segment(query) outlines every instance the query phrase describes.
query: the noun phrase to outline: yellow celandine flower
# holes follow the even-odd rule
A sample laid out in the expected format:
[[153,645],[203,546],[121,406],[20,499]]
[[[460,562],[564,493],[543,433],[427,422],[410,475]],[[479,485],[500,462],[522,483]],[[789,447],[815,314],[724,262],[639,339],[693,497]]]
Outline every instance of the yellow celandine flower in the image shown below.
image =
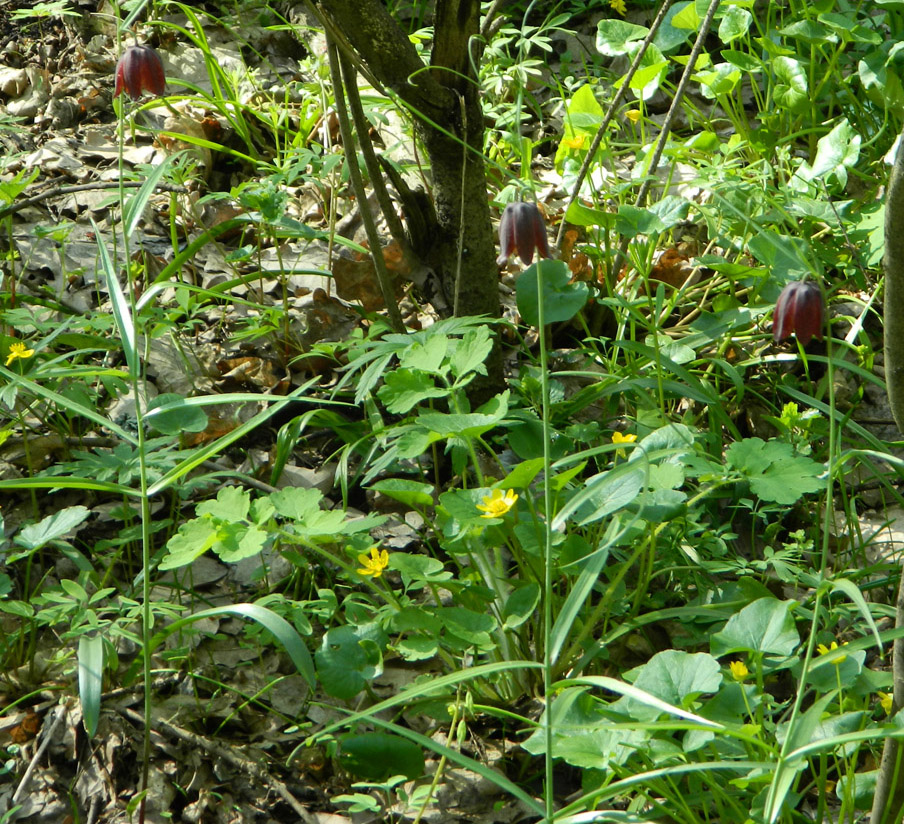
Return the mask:
[[620,14],[624,16],[627,11],[626,4],[625,0],[610,0],[610,5],[613,10]]
[[634,124],[638,123],[641,118],[641,112],[637,109],[630,109],[625,112],[625,117]]
[[26,359],[32,357],[35,352],[33,349],[28,349],[25,343],[21,342],[15,342],[11,344],[5,364],[8,368],[16,359]]
[[576,135],[570,138],[565,138],[561,141],[563,145],[570,149],[579,150],[583,148],[588,137],[584,134]]
[[375,579],[381,577],[389,562],[387,550],[380,550],[375,546],[370,548],[370,555],[362,554],[358,555],[358,560],[362,567],[357,569],[358,573],[364,576],[371,576]]
[[[617,444],[634,443],[637,439],[637,434],[624,434],[618,431],[615,431],[612,436],[612,443]],[[616,450],[616,456],[624,458],[626,455],[625,450],[620,448]]]
[[483,503],[477,505],[477,509],[483,512],[482,518],[496,518],[501,517],[507,513],[515,504],[519,496],[511,489],[505,492],[499,488],[492,490],[491,494],[482,498]]
[[740,661],[731,661],[729,665],[732,677],[737,681],[740,682],[746,679],[750,674],[748,669],[744,662]]
[[[822,656],[839,649],[839,645],[836,641],[832,641],[830,645],[820,644],[817,646],[817,650]],[[837,666],[843,663],[846,659],[846,654],[841,654],[832,660],[831,663]],[[847,642],[841,645],[846,645]]]
[[893,707],[893,695],[890,693],[878,692],[879,702],[886,715],[891,715]]

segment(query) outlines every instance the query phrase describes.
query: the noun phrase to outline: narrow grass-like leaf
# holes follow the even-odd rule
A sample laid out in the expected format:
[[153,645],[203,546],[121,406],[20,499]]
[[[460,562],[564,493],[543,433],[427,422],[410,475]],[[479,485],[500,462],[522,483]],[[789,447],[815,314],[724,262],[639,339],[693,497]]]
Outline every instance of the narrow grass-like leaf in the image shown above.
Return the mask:
[[877,625],[873,618],[869,607],[860,589],[851,580],[844,578],[832,580],[832,587],[833,591],[839,591],[845,594],[856,606],[875,637],[877,645],[881,655],[882,651],[882,644]]
[[505,776],[482,763],[413,730],[381,719],[372,715],[369,719],[374,725],[393,732],[433,752],[449,761],[474,772],[512,797],[519,800],[537,814],[546,815],[543,806],[520,787]]
[[321,737],[330,735],[338,729],[353,725],[362,720],[373,718],[376,714],[400,705],[408,704],[448,686],[453,686],[466,681],[495,675],[507,671],[521,669],[542,669],[542,664],[534,661],[513,660],[479,665],[413,685],[397,694],[364,710],[353,713],[347,717],[328,724],[309,740],[313,744]]
[[724,725],[682,709],[671,704],[647,692],[632,685],[607,676],[585,676],[574,679],[566,679],[557,683],[557,687],[566,687],[574,685],[589,685],[621,694],[660,711],[668,713],[711,729],[724,730]]
[[141,219],[149,201],[155,190],[159,181],[181,153],[168,156],[162,163],[153,168],[137,191],[127,199],[123,205],[123,229],[128,240],[130,241]]
[[557,812],[553,820],[557,824],[561,822],[572,822],[579,811],[606,799],[624,796],[631,788],[649,786],[661,778],[670,779],[684,775],[693,774],[719,773],[724,771],[733,772],[740,776],[756,771],[770,770],[771,764],[764,761],[740,760],[738,761],[717,761],[676,765],[634,774],[624,779],[614,782],[585,794]]
[[316,682],[313,660],[303,640],[298,633],[286,620],[269,609],[253,603],[241,603],[203,610],[175,620],[162,631],[153,636],[150,643],[152,649],[156,648],[170,634],[201,619],[218,617],[224,615],[232,615],[255,620],[274,635],[286,650],[299,672],[313,689]]
[[103,234],[92,217],[91,222],[95,233],[101,267],[105,275],[113,309],[114,318],[119,331],[129,372],[133,376],[139,376],[139,365],[135,329],[128,300],[122,289],[116,272],[105,245],[102,239]]
[[[319,381],[319,377],[315,377],[288,395],[277,398],[263,395],[252,396],[257,403],[273,400],[272,405],[257,414],[240,426],[209,444],[194,452],[148,488],[148,496],[152,496],[167,488],[192,470],[242,437],[270,418],[280,409],[288,403],[296,402],[306,390]],[[210,397],[203,399],[186,399],[186,405],[191,405],[192,400],[198,401],[198,405],[213,404],[219,402]]]
[[79,639],[78,650],[78,673],[79,695],[84,725],[89,737],[93,737],[97,729],[101,703],[104,656],[103,639],[101,635],[95,632],[83,634]]
[[71,398],[64,396],[37,383],[22,375],[18,375],[0,365],[0,378],[4,378],[8,383],[20,385],[29,392],[50,402],[58,409],[63,409],[75,415],[84,417],[92,421],[101,427],[109,430],[130,444],[137,445],[137,438],[94,409],[79,404]]
[[114,495],[139,496],[139,491],[130,487],[114,483],[87,478],[72,476],[59,477],[55,476],[35,476],[30,478],[24,478],[0,481],[0,489],[82,489],[110,493]]

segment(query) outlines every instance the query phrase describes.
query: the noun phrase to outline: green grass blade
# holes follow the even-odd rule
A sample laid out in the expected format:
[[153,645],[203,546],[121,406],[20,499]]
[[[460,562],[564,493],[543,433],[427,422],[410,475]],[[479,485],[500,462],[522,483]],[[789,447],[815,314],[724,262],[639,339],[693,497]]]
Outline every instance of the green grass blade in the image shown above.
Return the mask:
[[78,650],[78,674],[79,696],[84,725],[89,737],[94,737],[98,725],[101,702],[104,656],[103,637],[96,632],[83,634],[79,639]]

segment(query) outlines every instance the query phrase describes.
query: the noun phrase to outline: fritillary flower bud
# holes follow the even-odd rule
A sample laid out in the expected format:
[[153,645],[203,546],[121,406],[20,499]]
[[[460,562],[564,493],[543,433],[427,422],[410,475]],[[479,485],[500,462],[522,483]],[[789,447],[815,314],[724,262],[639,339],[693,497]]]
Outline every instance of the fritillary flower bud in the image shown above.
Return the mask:
[[551,258],[544,220],[536,204],[525,202],[515,202],[506,205],[499,226],[499,234],[501,253],[497,261],[498,266],[503,266],[516,250],[522,262],[528,266],[533,260],[535,250],[542,257]]
[[134,100],[138,99],[145,90],[156,96],[164,94],[166,81],[162,60],[154,48],[147,45],[134,45],[127,48],[117,63],[114,97],[118,97],[124,91]]
[[825,305],[821,289],[816,283],[809,281],[800,281],[788,284],[782,291],[777,301],[774,314],[773,333],[775,342],[784,340],[794,333],[802,345],[806,345],[813,337],[822,340],[825,320]]

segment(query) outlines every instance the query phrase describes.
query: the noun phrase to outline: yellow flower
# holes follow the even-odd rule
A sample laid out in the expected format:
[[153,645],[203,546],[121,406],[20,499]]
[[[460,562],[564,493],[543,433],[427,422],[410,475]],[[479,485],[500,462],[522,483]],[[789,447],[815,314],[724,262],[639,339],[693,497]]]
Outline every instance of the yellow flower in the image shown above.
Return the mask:
[[[832,641],[830,645],[820,644],[817,646],[817,650],[822,656],[839,649],[839,645],[836,641]],[[843,663],[846,659],[846,654],[842,654],[832,659],[831,663],[837,666]],[[846,642],[841,646],[846,645]]]
[[579,150],[583,148],[586,142],[587,136],[584,134],[580,134],[569,138],[563,138],[562,143],[565,147],[575,150]]
[[625,112],[625,117],[634,124],[638,123],[641,118],[641,112],[637,109],[630,109]]
[[879,702],[886,715],[891,715],[893,707],[893,695],[889,693],[879,692],[878,694],[879,698]]
[[500,489],[493,489],[490,495],[482,497],[483,504],[477,505],[477,509],[485,513],[480,517],[487,518],[496,518],[501,517],[507,513],[515,504],[519,496],[510,489],[506,492]]
[[[612,436],[612,443],[617,444],[634,443],[637,439],[637,434],[624,434],[618,431],[615,431]],[[616,450],[616,456],[624,458],[626,454],[624,449],[620,448]]]
[[15,342],[11,344],[8,356],[5,363],[8,368],[16,359],[26,359],[32,357],[35,353],[33,349],[26,348],[26,344],[22,342]]
[[748,669],[744,662],[740,661],[732,661],[729,665],[732,677],[737,681],[740,682],[746,679],[750,674]]
[[356,571],[363,576],[371,576],[375,579],[381,577],[383,571],[388,565],[388,552],[385,550],[380,550],[376,546],[369,548],[370,555],[362,554],[358,555],[358,561],[363,566]]
[[610,5],[613,10],[620,14],[624,16],[627,11],[626,4],[625,0],[610,0]]

